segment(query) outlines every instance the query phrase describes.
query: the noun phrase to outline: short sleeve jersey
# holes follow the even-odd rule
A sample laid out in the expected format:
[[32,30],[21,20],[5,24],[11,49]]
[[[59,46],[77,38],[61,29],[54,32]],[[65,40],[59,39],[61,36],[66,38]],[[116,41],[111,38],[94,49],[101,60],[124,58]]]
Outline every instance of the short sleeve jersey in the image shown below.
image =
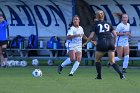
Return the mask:
[[[116,30],[116,32],[121,33],[130,32],[130,24],[128,22],[126,25],[121,22],[121,23],[117,25]],[[128,39],[128,36],[118,36],[117,38],[121,39],[119,40]]]
[[6,21],[2,21],[4,22],[0,23],[0,41],[4,41],[7,40],[6,35],[6,30],[8,23]]
[[114,30],[113,26],[109,23],[105,21],[95,21],[95,22],[92,27],[91,30],[93,33],[94,31],[98,39],[99,38],[104,38],[113,37],[112,32]]
[[83,28],[80,26],[77,28],[73,26],[69,28],[71,29],[68,30],[67,36],[70,35],[82,34],[81,37],[77,37],[70,39],[72,40],[67,40],[68,44],[69,42],[69,47],[80,46],[82,47],[82,36],[84,33]]

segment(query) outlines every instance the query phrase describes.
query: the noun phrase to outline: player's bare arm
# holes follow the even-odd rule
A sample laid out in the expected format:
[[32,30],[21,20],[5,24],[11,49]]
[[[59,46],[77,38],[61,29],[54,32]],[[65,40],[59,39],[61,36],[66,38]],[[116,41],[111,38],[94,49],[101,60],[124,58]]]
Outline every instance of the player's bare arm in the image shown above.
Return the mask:
[[89,38],[88,36],[87,41],[82,45],[84,46],[89,42],[91,41],[94,36],[95,33],[93,32],[91,32]]
[[114,34],[114,39],[116,40],[114,40],[116,44],[116,41],[117,33],[114,29],[112,32],[113,36]]

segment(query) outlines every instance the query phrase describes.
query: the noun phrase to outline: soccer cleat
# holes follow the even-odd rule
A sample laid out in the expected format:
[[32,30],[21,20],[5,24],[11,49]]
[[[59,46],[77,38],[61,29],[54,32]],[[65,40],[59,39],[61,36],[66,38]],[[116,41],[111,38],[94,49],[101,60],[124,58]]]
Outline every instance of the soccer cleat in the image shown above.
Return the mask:
[[100,79],[102,79],[101,76],[96,75],[98,76],[94,79],[102,80]]
[[69,74],[68,76],[73,76],[73,74]]
[[125,79],[125,77],[122,73],[120,76],[120,79]]
[[57,70],[60,75],[63,68],[60,64],[58,67],[58,70]]
[[112,65],[108,62],[107,65],[108,68]]
[[94,78],[100,80],[103,78],[99,77]]

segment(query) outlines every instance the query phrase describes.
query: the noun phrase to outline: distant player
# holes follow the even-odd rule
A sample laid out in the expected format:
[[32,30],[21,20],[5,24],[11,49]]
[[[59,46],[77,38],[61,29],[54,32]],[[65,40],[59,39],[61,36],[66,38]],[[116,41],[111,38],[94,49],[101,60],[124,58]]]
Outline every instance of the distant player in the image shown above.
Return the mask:
[[0,14],[0,55],[1,63],[1,67],[6,67],[7,61],[7,56],[6,52],[7,44],[6,31],[6,27],[7,29],[8,24],[4,19],[2,14]]
[[120,79],[124,79],[124,76],[119,67],[114,61],[114,56],[115,44],[116,36],[117,36],[115,31],[111,24],[105,21],[104,20],[104,12],[101,10],[100,10],[96,12],[96,19],[94,25],[93,23],[92,31],[89,37],[87,42],[83,44],[86,45],[86,43],[88,43],[94,36],[95,34],[97,37],[97,42],[95,56],[95,63],[97,74],[96,80],[97,79],[102,79],[101,70],[101,62],[100,64],[101,59],[105,53],[108,53],[109,60],[112,66],[119,75],[120,77]]
[[66,59],[58,68],[58,73],[61,74],[62,69],[66,66],[72,63],[73,62],[75,62],[69,74],[69,76],[73,76],[74,73],[79,66],[80,62],[81,62],[82,54],[82,40],[83,36],[87,41],[86,35],[85,37],[83,29],[80,25],[80,20],[78,16],[76,15],[75,15],[72,20],[72,22],[70,26],[70,29],[68,30],[67,37],[66,45],[68,54],[69,54],[69,58]]
[[117,34],[116,45],[116,49],[118,57],[115,57],[115,61],[119,61],[122,60],[123,55],[124,56],[123,67],[123,71],[122,69],[123,73],[126,73],[126,68],[128,67],[129,59],[129,50],[130,52],[129,47],[129,42],[128,42],[130,34],[130,24],[128,22],[128,15],[126,14],[121,14],[117,13],[119,14],[116,13],[117,17],[118,15],[120,19],[121,17],[120,21],[121,19],[121,23],[118,24],[116,28]]

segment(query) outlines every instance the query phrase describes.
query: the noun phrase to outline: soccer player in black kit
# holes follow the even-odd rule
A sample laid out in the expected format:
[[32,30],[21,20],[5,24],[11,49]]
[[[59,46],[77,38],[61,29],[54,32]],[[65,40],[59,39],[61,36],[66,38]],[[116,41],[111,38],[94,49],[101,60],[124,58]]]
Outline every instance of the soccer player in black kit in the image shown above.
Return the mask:
[[92,30],[92,31],[87,41],[84,45],[90,41],[91,41],[91,40],[94,36],[95,34],[97,38],[96,46],[95,59],[95,64],[97,73],[97,77],[94,79],[102,79],[101,72],[101,67],[102,69],[100,61],[104,54],[107,53],[108,53],[109,61],[110,62],[112,66],[119,75],[120,77],[120,79],[124,79],[125,78],[119,67],[114,61],[115,46],[116,36],[117,36],[115,31],[111,24],[107,23],[109,22],[104,21],[104,12],[102,10],[98,10],[96,13],[96,18],[91,30]]

